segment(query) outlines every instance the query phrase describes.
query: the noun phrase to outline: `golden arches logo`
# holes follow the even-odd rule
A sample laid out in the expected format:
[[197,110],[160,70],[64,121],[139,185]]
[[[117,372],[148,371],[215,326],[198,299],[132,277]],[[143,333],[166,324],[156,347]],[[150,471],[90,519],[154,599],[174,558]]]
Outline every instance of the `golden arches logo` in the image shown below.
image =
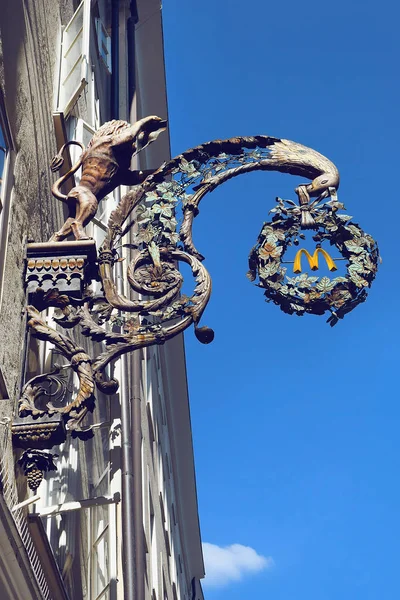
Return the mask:
[[320,253],[324,256],[328,267],[331,272],[337,270],[336,264],[330,256],[325,250],[321,248],[317,248],[312,257],[307,250],[301,249],[297,252],[295,257],[293,269],[294,273],[301,273],[301,258],[303,254],[305,255],[308,260],[311,270],[315,271],[319,269],[318,257]]

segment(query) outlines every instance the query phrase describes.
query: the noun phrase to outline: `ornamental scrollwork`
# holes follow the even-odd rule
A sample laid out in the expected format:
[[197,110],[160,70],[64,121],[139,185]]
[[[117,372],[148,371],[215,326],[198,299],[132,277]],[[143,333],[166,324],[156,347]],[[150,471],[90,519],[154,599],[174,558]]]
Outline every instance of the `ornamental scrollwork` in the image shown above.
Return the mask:
[[[76,212],[48,242],[46,252],[57,251],[60,241],[70,234],[75,236],[75,256],[88,239],[83,228],[94,216],[99,201],[119,184],[136,184],[121,200],[110,216],[104,241],[97,251],[96,273],[101,285],[101,294],[92,295],[83,262],[78,275],[82,280],[81,296],[68,294],[68,284],[63,287],[56,284],[40,294],[40,279],[36,294],[27,309],[32,334],[53,343],[61,354],[69,361],[67,366],[76,374],[79,384],[77,395],[61,407],[49,402],[46,409],[48,413],[57,412],[65,420],[67,429],[83,435],[88,431],[81,423],[87,411],[92,409],[95,387],[110,395],[118,389],[118,382],[107,377],[107,367],[122,355],[137,349],[165,342],[193,325],[198,339],[203,343],[212,342],[214,330],[199,324],[211,294],[211,278],[203,263],[204,258],[193,242],[192,228],[202,198],[231,178],[254,171],[278,171],[309,179],[294,189],[298,201],[278,199],[270,222],[265,223],[250,256],[249,278],[263,288],[267,298],[289,314],[330,313],[329,322],[333,325],[366,298],[366,290],[376,275],[379,259],[377,243],[346,215],[339,212],[345,207],[338,201],[339,171],[329,159],[312,149],[292,141],[268,136],[238,137],[205,143],[184,152],[150,173],[132,172],[128,168],[132,156],[154,140],[165,127],[165,122],[157,117],[148,117],[131,126],[124,122],[108,122],[97,132],[77,163],[84,169],[80,183],[65,197],[59,187],[74,172],[76,165],[52,187],[57,199],[76,203]],[[310,270],[315,270],[319,260],[326,259],[329,267],[335,270],[336,263],[327,250],[327,243],[338,251],[347,263],[347,275],[333,278],[299,274],[301,259],[309,261]],[[312,255],[305,249],[300,249],[294,260],[295,276],[290,278],[282,260],[289,246],[298,244],[310,229],[316,246]],[[37,396],[43,380],[37,378],[26,383],[20,403],[21,414],[37,413]],[[133,257],[126,269],[126,288],[134,292],[133,299],[117,286],[116,268],[124,246],[131,248]],[[103,351],[97,356],[90,356],[72,336],[76,326],[83,335],[103,344]],[[181,294],[183,279],[179,266],[180,262],[189,265],[195,280],[191,296]],[[54,318],[59,329],[50,326],[40,312],[51,305],[60,312]],[[62,162],[63,147],[52,163],[53,170],[57,170]]]
[[[19,404],[19,416],[27,415],[38,416],[45,414],[51,415],[55,413],[66,416],[68,430],[83,431],[81,425],[83,419],[93,403],[94,379],[91,357],[72,338],[49,326],[38,310],[30,304],[27,308],[28,319],[28,326],[34,333],[35,337],[52,343],[61,355],[69,360],[68,364],[62,366],[56,365],[55,369],[50,373],[37,376],[28,381],[24,386]],[[67,383],[66,376],[60,373],[70,368],[77,376],[79,383],[78,390],[72,399],[64,403],[60,402],[67,397],[71,399],[71,389],[67,395]],[[53,398],[53,401],[49,400],[45,406],[38,406],[37,401],[44,396]],[[53,404],[56,400],[61,406]],[[55,294],[49,302],[54,301]],[[52,389],[52,384],[55,384],[55,389]]]

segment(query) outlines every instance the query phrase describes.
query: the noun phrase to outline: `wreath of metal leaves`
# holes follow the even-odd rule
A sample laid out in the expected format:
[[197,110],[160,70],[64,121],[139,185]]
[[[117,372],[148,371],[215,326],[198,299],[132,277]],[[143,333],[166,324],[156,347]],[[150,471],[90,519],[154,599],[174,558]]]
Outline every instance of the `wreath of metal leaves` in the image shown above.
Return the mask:
[[258,285],[265,289],[265,296],[280,307],[284,313],[302,315],[308,313],[321,315],[328,311],[332,314],[327,321],[332,327],[347,313],[366,300],[367,291],[375,277],[380,258],[377,244],[373,238],[352,221],[353,217],[337,212],[345,206],[337,201],[336,194],[332,193],[333,198],[322,204],[314,203],[310,205],[310,211],[316,223],[313,239],[319,246],[325,241],[336,247],[347,261],[347,275],[332,278],[310,275],[306,272],[293,277],[288,276],[287,269],[282,263],[287,248],[292,245],[299,246],[299,240],[306,238],[301,231],[301,209],[294,202],[277,198],[278,204],[270,211],[275,214],[271,222],[265,223],[259,236],[257,245],[250,252],[248,277],[252,281],[258,280]]

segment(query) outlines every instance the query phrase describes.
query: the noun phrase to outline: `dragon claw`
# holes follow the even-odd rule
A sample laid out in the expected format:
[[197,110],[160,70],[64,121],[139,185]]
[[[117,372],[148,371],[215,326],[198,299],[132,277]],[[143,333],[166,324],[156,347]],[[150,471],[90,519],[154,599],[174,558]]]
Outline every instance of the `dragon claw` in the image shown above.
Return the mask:
[[63,157],[59,154],[57,154],[52,160],[50,164],[50,168],[52,172],[56,172],[60,170],[63,165],[64,161]]

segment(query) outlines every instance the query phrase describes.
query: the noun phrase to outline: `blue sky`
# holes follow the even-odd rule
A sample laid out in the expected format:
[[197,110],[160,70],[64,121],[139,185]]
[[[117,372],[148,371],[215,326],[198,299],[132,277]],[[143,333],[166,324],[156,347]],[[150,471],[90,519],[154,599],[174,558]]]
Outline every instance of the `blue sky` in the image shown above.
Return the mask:
[[213,279],[213,296],[202,322],[216,330],[215,342],[208,346],[199,345],[192,332],[185,334],[202,538],[212,546],[210,568],[219,571],[204,585],[206,600],[397,600],[400,593],[398,566],[400,554],[400,411],[397,386],[399,368],[398,247],[396,222],[399,218],[398,161],[399,118],[398,31],[400,11],[395,1],[322,3],[314,0],[280,2],[223,0],[166,0],[163,10],[164,19],[170,130],[173,156],[204,141],[238,135],[266,134],[291,139],[317,149],[336,163],[342,175],[338,198],[363,229],[379,241],[383,262],[367,300],[331,330],[324,317],[285,315],[274,305],[265,303],[262,291],[246,280],[247,256],[277,195],[293,199],[297,179],[283,174],[255,173],[229,181],[206,198],[194,227],[194,240]]

